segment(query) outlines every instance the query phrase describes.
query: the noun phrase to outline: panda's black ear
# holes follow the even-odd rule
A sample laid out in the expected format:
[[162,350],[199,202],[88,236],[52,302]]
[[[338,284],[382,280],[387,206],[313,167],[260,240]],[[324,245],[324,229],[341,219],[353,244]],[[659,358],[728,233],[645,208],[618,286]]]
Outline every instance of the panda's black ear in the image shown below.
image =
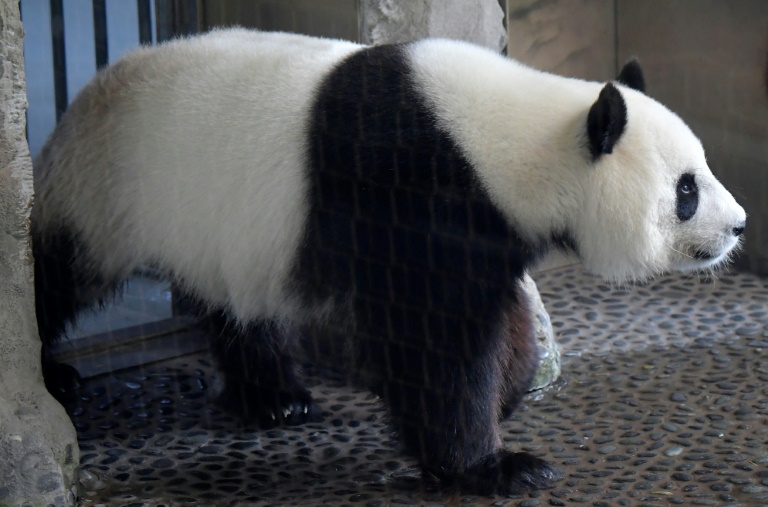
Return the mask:
[[590,109],[587,120],[587,129],[590,151],[595,161],[603,154],[610,154],[624,131],[627,121],[627,109],[623,98],[619,90],[609,82],[601,91],[597,100]]
[[617,78],[616,81],[628,87],[643,93],[645,93],[645,82],[643,72],[637,59],[633,58],[624,65]]

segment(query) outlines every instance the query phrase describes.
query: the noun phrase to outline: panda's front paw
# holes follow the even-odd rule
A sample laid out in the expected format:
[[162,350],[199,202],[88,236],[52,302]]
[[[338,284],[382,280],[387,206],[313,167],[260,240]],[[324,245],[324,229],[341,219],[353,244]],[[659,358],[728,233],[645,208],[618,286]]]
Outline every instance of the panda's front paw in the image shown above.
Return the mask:
[[288,391],[284,390],[273,391],[265,390],[259,396],[259,402],[257,408],[257,417],[261,427],[268,427],[283,424],[291,426],[303,424],[309,422],[317,422],[321,420],[320,412],[311,395],[306,389]]
[[468,469],[455,479],[458,485],[463,491],[474,494],[489,495],[501,495],[520,494],[533,490],[547,488],[562,478],[562,472],[545,461],[526,453],[514,453],[501,450]]
[[219,396],[218,401],[221,406],[248,422],[257,422],[260,428],[271,428],[281,425],[299,425],[309,422],[317,422],[322,419],[320,412],[309,391],[303,388],[288,389],[247,384],[230,388],[225,388]]

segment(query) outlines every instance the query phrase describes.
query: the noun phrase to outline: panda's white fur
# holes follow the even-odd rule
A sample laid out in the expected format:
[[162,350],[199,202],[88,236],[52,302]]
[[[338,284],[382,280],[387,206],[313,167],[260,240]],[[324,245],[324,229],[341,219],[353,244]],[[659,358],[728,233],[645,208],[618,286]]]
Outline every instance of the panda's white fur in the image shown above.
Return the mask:
[[[282,327],[348,319],[361,344],[354,352],[380,375],[371,386],[383,393],[404,443],[430,473],[475,492],[508,493],[548,485],[558,474],[546,463],[526,454],[503,450],[496,418],[514,408],[531,379],[538,358],[525,298],[518,290],[523,270],[548,248],[562,246],[575,250],[590,270],[614,281],[642,279],[667,271],[711,268],[724,262],[738,244],[746,213],[709,171],[701,144],[681,119],[644,94],[626,86],[570,79],[540,72],[472,45],[444,40],[427,40],[396,47],[370,48],[346,42],[234,29],[135,51],[100,73],[76,98],[35,163],[36,202],[32,214],[39,321],[47,344],[77,310],[101,297],[142,264],[166,271],[185,291],[238,324],[236,347],[217,350],[230,376],[248,384],[247,396],[263,402],[268,423],[281,413],[304,422],[312,396],[296,379]],[[697,185],[695,213],[680,219],[681,180],[688,178]],[[68,296],[41,295],[49,280]],[[69,272],[57,280],[53,268]]]
[[[614,281],[642,280],[667,271],[711,268],[725,261],[739,240],[730,230],[746,219],[744,210],[709,170],[700,141],[677,115],[641,92],[619,86],[628,109],[628,125],[613,153],[594,162],[580,155],[584,140],[585,111],[598,95],[603,84],[542,73],[508,59],[501,64],[497,55],[456,41],[427,41],[413,46],[411,50],[415,70],[445,129],[458,138],[498,206],[528,239],[563,230],[573,231],[582,261],[588,270]],[[698,211],[691,221],[680,224],[675,215],[675,182],[684,172],[695,172],[701,197]],[[706,262],[692,260],[693,250],[702,248],[716,255]]]
[[67,116],[35,163],[37,201],[45,204],[34,208],[32,223],[48,232],[64,220],[77,230],[108,284],[123,279],[144,263],[172,272],[182,284],[208,304],[229,308],[244,323],[257,317],[295,317],[303,313],[284,284],[306,220],[303,135],[314,90],[332,65],[361,46],[350,43],[276,33],[230,30],[135,51],[101,73],[72,103]]

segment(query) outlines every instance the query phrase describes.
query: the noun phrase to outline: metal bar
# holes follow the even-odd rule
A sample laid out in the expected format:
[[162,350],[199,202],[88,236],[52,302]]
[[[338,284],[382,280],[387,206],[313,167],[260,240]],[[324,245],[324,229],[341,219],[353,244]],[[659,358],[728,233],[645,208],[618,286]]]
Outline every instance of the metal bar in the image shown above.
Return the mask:
[[94,35],[95,39],[95,45],[96,63],[97,69],[101,69],[102,67],[106,66],[109,60],[108,49],[108,40],[106,14],[106,0],[93,0]]
[[139,40],[142,45],[147,45],[152,43],[151,9],[151,0],[137,0],[139,27]]
[[66,110],[68,105],[67,82],[64,30],[64,21],[62,0],[50,0],[51,24],[51,35],[53,54],[53,67],[56,122],[60,121],[61,117]]

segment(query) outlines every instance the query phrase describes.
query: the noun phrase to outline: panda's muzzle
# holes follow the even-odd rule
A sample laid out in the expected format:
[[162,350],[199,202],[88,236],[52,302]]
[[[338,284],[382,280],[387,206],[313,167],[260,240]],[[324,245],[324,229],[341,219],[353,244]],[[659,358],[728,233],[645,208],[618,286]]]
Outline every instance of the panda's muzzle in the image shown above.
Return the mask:
[[[715,253],[702,249],[693,249],[690,254],[694,259],[702,261],[711,261],[722,256],[725,252]],[[738,244],[738,239],[743,233],[745,229],[745,221],[741,220],[736,226],[726,230],[726,234],[730,234],[736,240],[732,244],[725,249],[726,253]]]
[[715,258],[715,256],[709,252],[702,251],[697,249],[698,250],[694,250],[692,255],[695,259],[700,260],[710,260]]

